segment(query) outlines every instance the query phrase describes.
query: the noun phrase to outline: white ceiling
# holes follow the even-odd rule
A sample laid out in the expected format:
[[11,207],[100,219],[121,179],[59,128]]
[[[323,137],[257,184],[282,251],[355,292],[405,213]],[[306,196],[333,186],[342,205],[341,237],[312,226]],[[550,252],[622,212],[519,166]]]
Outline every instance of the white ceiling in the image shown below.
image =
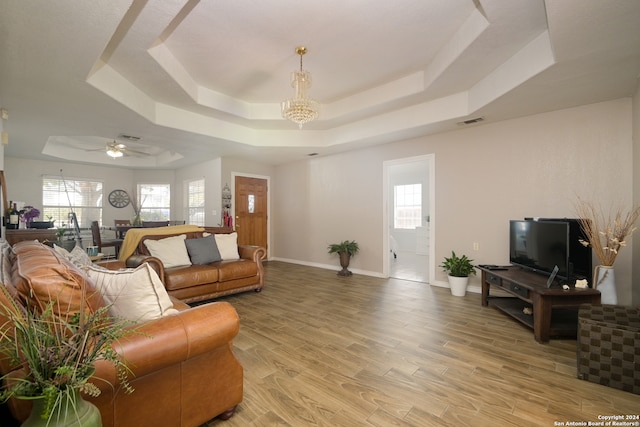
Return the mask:
[[[304,2],[297,0],[237,0],[224,2],[201,0],[103,0],[81,1],[1,0],[0,5],[0,105],[10,116],[2,124],[9,137],[5,156],[108,164],[113,166],[176,168],[222,156],[249,158],[275,164],[301,159],[313,151],[321,155],[458,128],[459,121],[484,116],[484,123],[632,95],[640,72],[640,0],[401,0],[394,2],[363,0]],[[292,95],[289,74],[300,66],[295,46],[307,46],[303,67],[314,75],[310,95],[322,104],[320,118],[301,129],[280,117],[280,101]],[[122,134],[140,137],[138,142],[122,140],[127,146],[150,154],[111,159],[101,149]]]

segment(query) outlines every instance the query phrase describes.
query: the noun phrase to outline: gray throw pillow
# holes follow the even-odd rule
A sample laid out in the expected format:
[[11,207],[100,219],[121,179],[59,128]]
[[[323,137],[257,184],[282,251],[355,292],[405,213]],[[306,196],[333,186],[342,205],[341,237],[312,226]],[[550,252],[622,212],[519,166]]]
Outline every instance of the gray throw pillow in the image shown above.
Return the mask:
[[222,259],[219,252],[214,235],[201,238],[187,239],[185,242],[188,253],[192,263],[198,265],[207,264],[218,261]]

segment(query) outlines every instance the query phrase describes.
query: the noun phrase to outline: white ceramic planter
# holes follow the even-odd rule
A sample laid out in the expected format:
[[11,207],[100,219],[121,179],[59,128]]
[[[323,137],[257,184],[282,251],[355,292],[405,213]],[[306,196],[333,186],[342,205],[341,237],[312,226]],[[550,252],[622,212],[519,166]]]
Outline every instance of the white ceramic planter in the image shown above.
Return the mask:
[[465,296],[468,283],[469,279],[468,277],[455,277],[449,275],[448,278],[450,286],[451,294],[454,296]]

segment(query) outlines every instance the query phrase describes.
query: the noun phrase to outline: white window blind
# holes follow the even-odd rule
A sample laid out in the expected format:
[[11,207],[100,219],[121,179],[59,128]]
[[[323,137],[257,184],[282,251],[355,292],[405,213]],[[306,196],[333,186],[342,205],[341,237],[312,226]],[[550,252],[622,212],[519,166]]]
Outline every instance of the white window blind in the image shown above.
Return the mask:
[[394,228],[399,229],[414,229],[422,224],[422,184],[411,184],[407,185],[398,185],[394,186]]
[[200,179],[196,180],[192,180],[187,182],[187,213],[188,223],[191,224],[203,226],[205,225],[205,183],[204,179]]
[[58,227],[71,227],[70,218],[71,211],[75,213],[77,218],[79,227],[84,228],[89,228],[92,221],[102,222],[103,182],[94,180],[74,179],[48,176],[44,176],[42,183],[43,204],[42,220],[55,220],[54,225]]

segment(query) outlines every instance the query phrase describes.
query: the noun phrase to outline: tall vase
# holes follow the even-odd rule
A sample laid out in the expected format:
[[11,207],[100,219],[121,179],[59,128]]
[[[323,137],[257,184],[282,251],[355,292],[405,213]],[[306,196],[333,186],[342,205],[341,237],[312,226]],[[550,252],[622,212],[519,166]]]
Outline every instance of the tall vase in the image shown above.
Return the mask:
[[74,390],[72,393],[60,393],[60,403],[52,413],[48,420],[41,417],[45,404],[45,399],[43,398],[33,400],[33,406],[29,417],[21,425],[21,427],[102,427],[102,422],[100,412],[96,406],[82,398],[78,391]]
[[340,264],[342,268],[342,270],[337,273],[338,275],[343,276],[351,276],[352,272],[348,270],[348,267],[350,263],[350,257],[349,253],[345,252],[340,252],[339,255],[340,260]]
[[595,267],[594,275],[595,281],[594,288],[600,291],[601,295],[601,304],[617,304],[617,293],[615,285],[615,275],[613,266],[607,266],[599,265]]

